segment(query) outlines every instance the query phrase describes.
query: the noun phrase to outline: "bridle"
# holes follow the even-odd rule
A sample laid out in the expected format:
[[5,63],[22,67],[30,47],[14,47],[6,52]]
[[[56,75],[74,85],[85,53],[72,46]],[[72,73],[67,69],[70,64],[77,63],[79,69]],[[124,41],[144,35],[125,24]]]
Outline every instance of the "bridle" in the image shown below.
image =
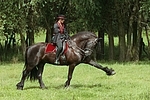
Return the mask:
[[[87,53],[84,54],[87,56],[91,55],[93,51],[92,46],[95,46],[98,42],[98,41],[97,37],[96,39],[93,40],[95,41],[92,41],[89,43],[86,44],[90,47],[87,47],[83,50]],[[91,46],[89,46],[90,44]]]

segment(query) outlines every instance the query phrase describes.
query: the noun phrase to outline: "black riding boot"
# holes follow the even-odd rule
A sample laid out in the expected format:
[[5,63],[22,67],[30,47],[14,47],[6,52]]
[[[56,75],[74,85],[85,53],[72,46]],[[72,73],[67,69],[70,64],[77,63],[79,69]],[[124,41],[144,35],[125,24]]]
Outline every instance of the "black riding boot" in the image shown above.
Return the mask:
[[58,50],[56,53],[56,58],[54,59],[56,59],[54,63],[56,64],[60,64],[59,59],[60,54]]
[[60,64],[59,60],[62,50],[62,46],[58,47],[57,45],[56,57],[56,59],[54,63],[56,64]]

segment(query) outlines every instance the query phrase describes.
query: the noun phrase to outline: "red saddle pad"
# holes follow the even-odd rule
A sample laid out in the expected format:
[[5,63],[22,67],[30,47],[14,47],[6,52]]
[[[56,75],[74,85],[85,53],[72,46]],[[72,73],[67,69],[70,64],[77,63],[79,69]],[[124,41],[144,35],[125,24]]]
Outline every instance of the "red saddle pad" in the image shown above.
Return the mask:
[[[55,45],[52,43],[48,43],[45,49],[45,53],[54,52],[56,52],[56,45]],[[68,49],[68,43],[66,41],[65,46],[65,48],[63,52],[63,53],[67,53],[66,52]]]
[[48,43],[45,49],[45,53],[51,52],[55,52],[56,50],[56,45],[55,45],[52,43]]

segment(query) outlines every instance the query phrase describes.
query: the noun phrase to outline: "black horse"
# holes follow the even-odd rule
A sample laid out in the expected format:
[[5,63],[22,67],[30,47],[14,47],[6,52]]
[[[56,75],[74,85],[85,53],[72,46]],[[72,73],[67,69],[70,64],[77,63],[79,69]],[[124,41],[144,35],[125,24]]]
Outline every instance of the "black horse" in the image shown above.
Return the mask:
[[[106,67],[104,67],[100,65],[95,61],[92,59],[91,55],[94,49],[98,43],[99,42],[99,38],[94,33],[90,32],[80,32],[74,35],[66,42],[67,46],[66,45],[67,49],[63,51],[65,51],[65,53],[60,58],[60,65],[68,65],[69,67],[68,74],[68,78],[66,82],[65,83],[65,87],[68,87],[72,78],[72,75],[75,68],[78,64],[83,63],[91,65],[106,72],[107,75],[114,75],[115,73],[115,71]],[[42,75],[44,68],[45,63],[54,64],[56,53],[54,49],[53,52],[45,53],[45,48],[46,48],[48,43],[38,43],[31,46],[30,46],[26,49],[25,58],[25,67],[23,71],[21,81],[16,85],[17,87],[17,89],[19,89],[23,90],[24,84],[25,79],[29,76],[30,80],[34,80],[38,79],[41,88],[45,88],[45,86],[42,79]]]

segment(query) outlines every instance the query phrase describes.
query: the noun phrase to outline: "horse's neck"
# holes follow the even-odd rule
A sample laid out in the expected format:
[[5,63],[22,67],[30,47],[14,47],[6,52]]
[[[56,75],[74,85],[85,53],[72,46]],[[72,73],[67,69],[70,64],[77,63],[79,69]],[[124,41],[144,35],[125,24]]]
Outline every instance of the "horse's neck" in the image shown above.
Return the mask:
[[82,50],[82,48],[78,46],[76,42],[72,40],[69,40],[68,43],[69,48],[72,49],[73,52],[77,52],[74,54],[78,53],[82,55],[84,55],[85,52],[83,48]]
[[76,47],[77,46],[76,42],[72,41],[74,40],[69,40],[68,43],[69,47]]
[[78,50],[82,52],[84,52],[85,42],[83,44],[83,41],[78,42],[80,41],[70,40],[68,42],[70,48],[71,48],[78,51]]

